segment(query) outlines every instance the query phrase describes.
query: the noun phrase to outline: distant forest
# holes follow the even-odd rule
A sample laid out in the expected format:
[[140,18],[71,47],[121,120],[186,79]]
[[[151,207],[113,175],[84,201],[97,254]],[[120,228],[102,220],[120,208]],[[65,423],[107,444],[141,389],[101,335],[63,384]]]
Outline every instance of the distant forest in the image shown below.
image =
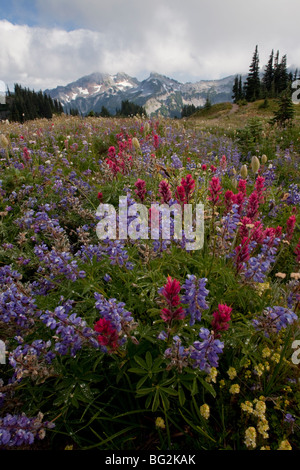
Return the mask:
[[23,122],[34,119],[43,118],[51,119],[54,114],[59,114],[63,113],[63,108],[61,104],[58,100],[53,100],[49,95],[45,94],[41,91],[37,92],[31,90],[27,88],[23,88],[19,85],[15,84],[13,93],[8,90],[6,97],[6,104],[0,105],[0,118],[18,122]]
[[[147,117],[147,114],[145,108],[132,102],[128,100],[123,100],[121,104],[121,108],[120,109],[116,109],[116,117],[125,117],[139,115]],[[100,113],[96,113],[92,111],[87,115],[89,116],[106,117],[111,117],[111,115],[107,109],[106,107],[102,106],[101,112]]]
[[[62,104],[57,100],[42,92],[43,91],[36,92],[22,86],[15,84],[13,93],[8,90],[6,97],[6,104],[0,104],[0,119],[7,119],[10,121],[23,122],[40,118],[44,118],[51,119],[55,115],[65,113]],[[123,117],[140,114],[141,115],[147,116],[145,108],[129,101],[127,100],[121,102],[121,108],[116,110],[116,117]],[[101,113],[90,112],[88,116],[93,116],[110,117],[111,115],[105,107],[102,107]],[[73,108],[69,110],[69,114],[74,116],[79,115],[79,111]]]

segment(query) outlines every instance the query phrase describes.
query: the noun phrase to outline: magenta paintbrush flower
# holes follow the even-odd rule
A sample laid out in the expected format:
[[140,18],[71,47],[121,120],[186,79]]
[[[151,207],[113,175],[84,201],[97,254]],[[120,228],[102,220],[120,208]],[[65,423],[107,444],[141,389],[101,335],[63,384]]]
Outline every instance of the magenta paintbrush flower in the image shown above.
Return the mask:
[[164,180],[162,180],[159,184],[159,193],[161,196],[161,201],[168,204],[172,197],[172,193],[168,181]]
[[142,202],[143,202],[145,197],[146,191],[146,183],[144,180],[138,179],[134,184],[137,189],[136,188],[135,192],[141,201]]
[[221,189],[220,181],[218,177],[212,177],[212,178],[209,184],[209,191],[211,195],[210,194],[209,199],[215,206],[217,202],[218,202],[222,188]]
[[167,282],[164,287],[160,291],[161,295],[164,297],[168,307],[164,307],[161,311],[161,317],[165,322],[170,324],[174,320],[182,320],[185,316],[183,308],[180,305],[181,300],[179,294],[181,287],[179,281],[168,276]]
[[218,310],[213,313],[214,318],[212,322],[212,326],[216,337],[216,332],[218,336],[218,332],[227,330],[229,327],[229,323],[231,319],[232,308],[228,306],[225,304],[219,304],[218,306]]

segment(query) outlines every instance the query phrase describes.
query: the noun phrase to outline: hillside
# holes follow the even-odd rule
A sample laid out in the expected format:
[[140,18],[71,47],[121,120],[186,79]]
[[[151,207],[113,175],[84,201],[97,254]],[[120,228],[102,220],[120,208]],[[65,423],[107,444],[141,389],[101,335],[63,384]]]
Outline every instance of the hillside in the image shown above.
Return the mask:
[[[225,127],[243,127],[251,119],[256,118],[266,123],[273,118],[275,110],[278,108],[278,102],[274,99],[269,99],[267,107],[264,107],[264,100],[258,100],[252,103],[247,103],[243,105],[239,105],[228,102],[220,103],[212,105],[209,109],[201,109],[197,111],[186,120],[196,125],[211,125]],[[294,123],[296,126],[300,125],[300,105],[295,104],[294,107],[295,112]]]

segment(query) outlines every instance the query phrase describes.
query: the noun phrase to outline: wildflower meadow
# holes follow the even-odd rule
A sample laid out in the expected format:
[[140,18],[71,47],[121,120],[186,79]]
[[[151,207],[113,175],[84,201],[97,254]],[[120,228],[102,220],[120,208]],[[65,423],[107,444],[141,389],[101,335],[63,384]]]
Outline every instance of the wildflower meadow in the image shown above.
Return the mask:
[[[100,118],[63,115],[20,123],[0,122],[0,449],[14,449],[147,451],[152,450],[300,450],[300,337],[299,328],[300,274],[300,172],[300,127],[298,121],[292,126],[280,127],[264,118],[243,116],[238,120],[230,113],[228,119],[205,120],[134,117],[130,118]],[[189,231],[183,222],[176,238],[174,208],[184,209],[187,204],[191,207]],[[203,207],[201,245],[187,246],[196,231],[196,205]],[[126,233],[120,231],[119,198],[126,201]],[[163,206],[169,209],[169,236],[162,236],[163,213],[158,208]],[[115,225],[98,212],[101,208],[115,207]],[[142,224],[142,218],[132,210],[137,203],[146,209],[149,225]],[[160,220],[158,236],[152,237],[150,221]],[[98,237],[96,229],[101,226],[109,236]]]

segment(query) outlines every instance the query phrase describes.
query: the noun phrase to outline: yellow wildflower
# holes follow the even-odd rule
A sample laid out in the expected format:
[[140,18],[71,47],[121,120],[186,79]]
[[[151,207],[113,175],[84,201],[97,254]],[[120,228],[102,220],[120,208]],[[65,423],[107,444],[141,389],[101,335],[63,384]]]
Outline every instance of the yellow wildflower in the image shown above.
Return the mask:
[[253,409],[253,404],[249,401],[247,401],[241,404],[241,406],[242,410],[250,414],[252,414],[254,410]]
[[254,414],[258,417],[262,419],[264,417],[266,410],[266,406],[265,402],[261,400],[257,400],[255,407],[255,411]]
[[234,394],[238,394],[240,391],[240,386],[238,384],[234,384],[230,387],[229,392],[229,393]]
[[244,368],[248,368],[251,364],[251,362],[249,359],[245,362],[244,367]]
[[262,351],[262,357],[265,358],[270,357],[271,355],[271,349],[270,351],[269,347],[265,347]]
[[159,417],[157,419],[156,417],[155,425],[156,427],[161,429],[165,429],[165,423],[163,419],[164,418]]
[[218,372],[216,368],[214,367],[212,367],[209,374],[206,378],[206,381],[210,383],[211,382],[216,383],[216,379]]
[[264,291],[269,289],[270,288],[270,284],[267,282],[263,283],[257,283],[255,286],[256,290],[258,291],[258,295],[261,296],[264,292]]
[[271,358],[271,361],[272,359],[275,363],[279,363],[280,359],[280,354],[276,353],[274,353]]
[[245,434],[245,441],[244,441],[247,447],[255,448],[256,446],[256,434],[257,436],[256,430],[254,427],[250,427],[246,429]]
[[277,449],[280,450],[292,450],[292,448],[288,440],[283,440],[280,444],[279,448]]
[[230,380],[233,380],[237,375],[236,369],[234,367],[230,367],[228,371],[227,370],[228,377],[229,375]]
[[257,428],[258,432],[262,435],[263,438],[267,439],[269,436],[269,434],[267,432],[269,429],[268,421],[266,419],[262,419],[258,421]]
[[262,375],[264,371],[264,367],[263,364],[259,364],[255,366],[254,365],[254,369],[258,376],[261,376]]
[[206,419],[208,419],[210,415],[210,410],[209,405],[205,404],[203,404],[200,408],[200,412],[201,416],[205,418]]

